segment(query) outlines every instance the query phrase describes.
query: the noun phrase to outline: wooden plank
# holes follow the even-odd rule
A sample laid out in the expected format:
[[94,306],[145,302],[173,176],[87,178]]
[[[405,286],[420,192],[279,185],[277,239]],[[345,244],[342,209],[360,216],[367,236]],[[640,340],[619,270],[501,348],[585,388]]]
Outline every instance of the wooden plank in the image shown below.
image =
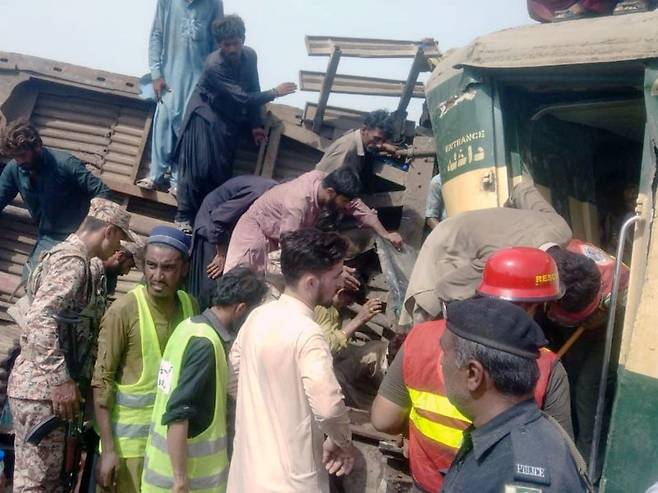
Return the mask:
[[[408,176],[404,195],[402,215],[399,232],[404,239],[405,243],[415,248],[421,248],[425,219],[425,213],[428,187],[433,174],[434,162],[434,157],[419,157],[412,160],[409,164]],[[419,136],[414,139],[414,148],[423,149],[434,146],[433,139],[429,137]]]
[[323,80],[315,116],[314,116],[312,129],[315,133],[319,132],[322,126],[325,111],[331,91],[341,57],[341,50],[339,46],[334,46],[328,64],[324,79]]
[[102,177],[104,182],[112,191],[126,194],[135,197],[143,198],[169,205],[175,207],[177,207],[176,199],[168,193],[157,191],[152,191],[143,189],[133,184],[125,182],[118,181],[115,179]]
[[392,166],[381,163],[378,163],[373,166],[373,170],[374,174],[382,178],[397,184],[401,186],[405,186],[407,181],[408,173],[400,169],[396,168]]
[[290,124],[284,121],[283,122],[283,135],[304,144],[319,150],[323,152],[330,145],[331,141],[307,129],[300,126]]
[[274,169],[279,152],[280,143],[284,128],[283,124],[279,124],[271,128],[269,140],[263,161],[263,165],[260,175],[269,179],[273,177]]
[[395,40],[363,38],[345,37],[306,36],[305,40],[308,56],[330,56],[333,46],[340,45],[346,57],[377,58],[414,58],[418,47],[422,45],[426,52],[427,56],[441,56],[436,43],[430,46],[417,41]]
[[426,63],[424,54],[422,48],[418,47],[417,51],[400,99],[398,106],[398,111],[397,116],[399,129],[400,127],[401,130],[402,118],[406,118],[406,110],[412,97],[415,88],[417,84],[418,78],[422,65]]
[[[336,74],[332,86],[332,92],[337,93],[367,95],[376,96],[401,97],[405,86],[405,81],[388,79]],[[300,71],[300,89],[305,91],[320,92],[326,75],[322,72],[304,71]],[[416,83],[412,95],[414,97],[425,98],[423,83]]]
[[[141,163],[145,161],[146,147],[147,143],[151,140],[146,136],[149,136],[152,127],[154,112],[148,112],[144,125],[141,137],[140,136],[139,141],[138,152],[137,150],[135,165],[133,166],[133,170],[131,174],[131,182],[133,183],[136,181],[139,171]],[[115,129],[115,135],[116,133],[116,127]],[[117,142],[121,142],[118,139]]]

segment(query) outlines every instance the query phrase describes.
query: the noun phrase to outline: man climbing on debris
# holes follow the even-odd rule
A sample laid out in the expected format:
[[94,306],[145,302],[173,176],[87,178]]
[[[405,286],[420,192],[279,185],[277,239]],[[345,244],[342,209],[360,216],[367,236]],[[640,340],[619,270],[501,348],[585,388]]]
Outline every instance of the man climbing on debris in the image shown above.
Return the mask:
[[195,301],[185,292],[180,290],[187,271],[190,238],[173,227],[159,226],[154,228],[147,240],[144,268],[145,285],[139,285],[113,303],[103,319],[99,339],[100,350],[96,362],[93,381],[95,415],[101,441],[101,453],[97,469],[97,481],[100,491],[139,492],[146,444],[156,390],[158,370],[163,351],[172,332],[179,323],[198,312]]
[[233,339],[250,311],[261,303],[268,288],[261,277],[247,268],[240,267],[228,272],[218,280],[212,298],[212,306],[199,315],[183,321],[174,331],[165,350],[160,368],[157,392],[146,451],[142,488],[143,493],[167,490],[177,492],[201,490],[208,492],[225,492],[229,460],[227,452],[233,437],[229,432],[232,424],[227,422],[227,390],[228,378],[227,357]]
[[259,145],[266,140],[263,119],[263,104],[295,92],[297,88],[296,84],[289,82],[283,83],[271,90],[261,91],[258,74],[256,51],[244,45],[246,32],[243,20],[239,16],[231,15],[213,24],[213,34],[219,48],[208,57],[201,77],[190,99],[182,127],[182,133],[176,152],[180,169],[176,223],[181,230],[192,234],[191,224],[205,196],[232,176],[234,153],[239,140],[240,131],[245,127],[249,129],[255,143]]
[[173,154],[177,140],[181,136],[183,118],[188,101],[201,75],[206,58],[215,48],[210,25],[217,19],[222,19],[224,15],[222,0],[158,0],[149,40],[149,49],[148,53],[150,74],[157,103],[153,123],[151,150],[151,163],[148,177],[138,181],[137,185],[143,188],[152,190],[162,185],[165,172],[169,169],[171,173],[169,190],[175,197],[178,178],[178,167]]
[[258,176],[244,175],[230,179],[207,195],[203,201],[194,221],[194,232],[192,238],[192,247],[190,271],[188,278],[188,290],[199,302],[200,306],[203,310],[208,307],[216,279],[220,276],[223,270],[229,242],[233,229],[240,218],[256,200],[268,190],[278,184],[276,181]]
[[81,394],[79,385],[90,376],[85,371],[92,368],[94,335],[90,331],[88,308],[92,300],[90,260],[96,257],[107,259],[119,249],[121,239],[132,239],[133,235],[129,230],[130,214],[106,199],[96,198],[91,201],[88,214],[78,229],[63,242],[46,253],[28,281],[28,293],[31,303],[25,314],[25,323],[20,342],[21,352],[16,361],[9,379],[8,394],[14,422],[16,459],[14,478],[14,491],[62,491],[62,473],[65,443],[65,432],[63,428],[55,429],[36,446],[26,442],[26,436],[31,429],[53,414],[67,421],[73,421],[81,412]]
[[352,215],[359,224],[370,227],[375,233],[391,242],[397,249],[401,248],[402,240],[398,233],[387,231],[380,222],[375,211],[367,207],[358,197],[361,193],[361,182],[357,174],[349,167],[342,167],[329,174],[318,170],[308,172],[291,181],[274,187],[261,196],[238,221],[229,244],[225,266],[227,270],[239,265],[247,265],[262,273],[266,271],[267,253],[276,249],[280,238],[285,233],[315,226],[323,209],[337,209],[348,215]]
[[362,128],[351,131],[334,141],[326,150],[320,162],[316,165],[316,169],[329,173],[344,165],[355,170],[364,184],[369,184],[372,180],[374,155],[379,152],[383,152],[394,155],[399,148],[387,142],[393,137],[394,129],[393,117],[387,110],[377,110],[367,114]]
[[79,159],[65,152],[44,147],[37,129],[26,119],[18,119],[0,130],[0,157],[11,159],[5,166],[0,177],[0,212],[19,194],[37,227],[37,241],[23,269],[23,280],[27,280],[30,271],[36,267],[40,254],[62,241],[77,230],[89,210],[90,200],[96,197],[110,198],[110,190],[102,181],[91,173]]
[[[420,491],[440,491],[443,481],[442,471],[447,470],[454,459],[462,439],[462,433],[470,421],[448,402],[444,387],[438,378],[442,351],[437,342],[446,331],[446,320],[442,319],[418,324],[412,329],[387,372],[374,403],[371,414],[372,423],[380,432],[397,433],[404,432],[408,424],[410,466],[413,479]],[[564,294],[555,261],[547,253],[535,248],[518,247],[499,250],[485,264],[483,279],[477,291],[479,295],[514,302],[531,315],[545,303],[561,298]],[[569,436],[573,436],[569,386],[567,375],[556,354],[544,348],[538,353],[539,379],[533,394],[537,405],[558,422]]]
[[340,389],[333,372],[331,352],[320,328],[313,320],[313,309],[317,304],[329,306],[335,293],[342,287],[343,258],[347,248],[346,242],[336,234],[306,229],[286,234],[282,239],[281,265],[286,284],[285,291],[281,298],[255,309],[240,330],[230,354],[229,392],[237,395],[236,434],[227,490],[231,492],[265,493],[273,491],[300,492],[329,492],[329,479],[327,473],[339,476],[350,473],[354,463],[355,449],[351,441],[350,422]]

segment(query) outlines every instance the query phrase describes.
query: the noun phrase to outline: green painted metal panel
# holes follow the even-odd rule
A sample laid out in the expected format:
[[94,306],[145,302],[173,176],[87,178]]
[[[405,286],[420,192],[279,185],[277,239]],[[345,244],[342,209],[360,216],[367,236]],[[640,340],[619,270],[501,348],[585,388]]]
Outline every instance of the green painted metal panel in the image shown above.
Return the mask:
[[603,493],[617,493],[644,492],[652,484],[658,481],[658,380],[620,368],[618,376],[618,384],[616,398],[612,416],[601,491]]
[[427,94],[427,99],[436,140],[438,164],[444,183],[459,175],[476,169],[494,167],[496,162],[496,153],[493,112],[494,108],[492,87],[490,83],[467,70],[458,70],[456,75],[438,85]]

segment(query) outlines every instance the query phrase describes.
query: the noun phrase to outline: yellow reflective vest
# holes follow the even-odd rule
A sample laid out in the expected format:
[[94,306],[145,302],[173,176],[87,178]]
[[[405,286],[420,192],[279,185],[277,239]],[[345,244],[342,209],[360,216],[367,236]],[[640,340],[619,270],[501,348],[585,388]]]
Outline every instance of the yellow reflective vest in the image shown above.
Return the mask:
[[167,426],[162,425],[162,418],[166,410],[169,399],[178,385],[183,357],[191,337],[204,337],[213,345],[215,360],[215,380],[216,384],[214,416],[210,425],[198,435],[187,440],[187,472],[190,491],[197,493],[225,493],[228,475],[227,434],[226,429],[226,394],[228,374],[226,358],[221,340],[213,328],[205,323],[187,320],[177,327],[167,345],[158,376],[157,391],[149,437],[147,442],[142,480],[142,493],[161,492],[171,492],[174,480],[173,470],[167,444]]
[[[142,360],[142,372],[137,382],[125,385],[121,384],[116,384],[115,401],[112,411],[111,421],[116,453],[121,458],[143,457],[155,400],[158,371],[162,357],[162,352],[153,320],[146,299],[146,286],[140,285],[129,292],[137,298]],[[180,289],[177,294],[182,308],[184,320],[194,315],[194,309],[190,296]]]

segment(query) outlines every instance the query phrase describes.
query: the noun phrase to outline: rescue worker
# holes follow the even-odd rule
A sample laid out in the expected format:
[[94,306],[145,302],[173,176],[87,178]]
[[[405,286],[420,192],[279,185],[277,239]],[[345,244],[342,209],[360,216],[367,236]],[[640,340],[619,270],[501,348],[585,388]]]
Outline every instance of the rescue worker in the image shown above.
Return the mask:
[[[603,250],[592,244],[578,240],[573,240],[567,245],[567,250],[590,258],[595,264],[600,274],[600,282],[597,286],[596,295],[590,304],[582,308],[572,307],[561,302],[551,303],[544,318],[539,319],[550,340],[557,346],[563,343],[580,327],[586,329],[562,359],[570,381],[574,414],[575,440],[579,450],[586,458],[590,455],[604,352],[606,335],[606,327],[610,305],[615,263],[615,259]],[[623,324],[625,299],[630,275],[630,269],[622,264],[620,282],[620,290],[611,357],[611,367],[607,384],[606,403],[604,414],[602,442],[598,452],[600,456],[605,449],[606,432],[614,396],[616,368],[621,340],[621,331]],[[597,462],[600,467],[603,461],[601,456]],[[599,474],[592,479],[596,483]]]
[[242,130],[246,127],[251,133],[255,144],[259,146],[267,139],[263,119],[265,103],[296,92],[297,86],[292,82],[285,82],[269,90],[261,91],[257,65],[257,54],[253,49],[244,45],[246,30],[243,20],[238,15],[230,15],[213,23],[212,32],[219,49],[210,54],[206,60],[203,72],[187,106],[176,151],[179,166],[178,205],[175,223],[182,231],[192,234],[191,224],[205,196],[232,176],[234,156]]
[[227,357],[232,341],[246,317],[262,300],[268,288],[262,278],[247,268],[239,267],[224,274],[217,282],[212,298],[212,306],[199,315],[183,321],[172,334],[165,350],[160,368],[156,398],[149,437],[147,444],[141,492],[195,491],[201,489],[208,493],[225,491],[228,469],[227,442],[229,437],[227,422]]
[[41,252],[45,251],[64,240],[78,228],[88,212],[91,199],[95,197],[110,198],[110,190],[102,181],[91,173],[80,160],[68,153],[45,147],[36,128],[27,119],[19,119],[10,123],[0,131],[0,156],[11,159],[5,166],[0,177],[0,211],[2,211],[19,193],[37,227],[37,241],[23,269],[23,280],[27,280],[30,272],[37,265]]
[[175,228],[166,226],[158,226],[153,229],[146,242],[144,271],[145,285],[139,285],[113,303],[102,320],[99,341],[100,351],[97,358],[93,381],[95,415],[101,442],[101,453],[97,468],[98,491],[139,492],[142,472],[144,454],[155,396],[158,371],[164,348],[172,332],[179,323],[198,312],[197,303],[181,288],[188,268],[189,237]]
[[[441,347],[436,343],[446,330],[446,321],[442,319],[416,325],[410,332],[387,372],[371,410],[371,420],[376,429],[391,433],[401,433],[409,420],[409,460],[416,491],[440,491],[443,477],[439,471],[445,471],[451,464],[462,441],[462,432],[471,422],[448,402],[443,386],[436,379],[442,354]],[[478,294],[515,303],[531,315],[540,304],[560,298],[563,294],[556,265],[550,255],[538,249],[521,247],[500,250],[487,261]],[[556,420],[569,435],[573,436],[568,379],[565,370],[554,353],[542,348],[538,361],[540,374],[534,395],[537,405]]]
[[366,116],[362,127],[347,133],[334,141],[326,150],[320,162],[316,165],[316,169],[329,173],[343,166],[348,167],[356,172],[364,185],[368,186],[372,181],[373,169],[373,160],[375,153],[382,151],[392,155],[399,149],[388,142],[394,133],[394,123],[393,118],[387,110],[376,110]]
[[531,181],[524,181],[514,188],[505,207],[469,211],[458,214],[443,221],[430,233],[422,246],[410,277],[399,324],[405,326],[422,321],[435,319],[441,311],[441,303],[473,297],[480,280],[486,260],[496,251],[504,247],[523,246],[542,248],[554,257],[567,290],[565,296],[573,305],[587,305],[593,297],[591,292],[583,293],[571,292],[571,287],[565,276],[567,270],[577,273],[593,286],[599,282],[599,275],[592,261],[583,256],[564,251],[573,234],[567,223],[541,195]]
[[505,301],[488,298],[478,298],[451,303],[447,307],[447,328],[440,340],[442,352],[439,372],[435,373],[436,385],[441,386],[450,401],[472,424],[464,433],[463,443],[443,482],[443,493],[464,493],[469,492],[488,493],[537,491],[561,493],[589,492],[593,491],[585,472],[585,463],[570,439],[561,427],[547,415],[540,412],[532,396],[540,374],[537,362],[539,351],[547,342],[539,326],[519,307]]
[[203,201],[194,221],[194,230],[192,238],[192,247],[188,288],[190,292],[199,302],[202,309],[208,308],[215,281],[221,274],[223,270],[228,246],[232,231],[239,219],[260,196],[279,183],[273,180],[259,176],[243,175],[230,179],[207,195]]
[[[91,300],[91,274],[90,261],[95,257],[106,260],[119,248],[121,239],[130,239],[134,236],[129,230],[130,215],[117,204],[101,198],[93,198],[88,213],[78,229],[63,242],[46,253],[30,278],[28,286],[31,303],[25,315],[25,327],[20,340],[21,352],[16,361],[9,379],[8,392],[14,423],[16,457],[14,479],[14,492],[32,491],[53,492],[62,491],[61,476],[66,433],[60,427],[44,438],[38,446],[26,443],[25,438],[31,428],[54,414],[69,422],[80,413],[81,397],[77,382],[72,377],[72,373],[81,373],[76,360],[89,355],[81,355],[82,347],[75,347],[78,358],[64,352],[65,341],[86,342],[86,346],[91,347],[93,335],[89,333],[89,325],[85,323],[86,310]],[[80,319],[79,324],[66,321]]]
[[262,273],[266,271],[268,252],[275,250],[280,237],[285,233],[315,226],[323,209],[338,209],[348,215],[352,215],[360,225],[370,227],[377,234],[399,249],[403,241],[397,232],[388,232],[380,222],[375,211],[367,207],[358,197],[361,193],[361,180],[353,171],[346,167],[342,167],[329,174],[318,170],[308,172],[291,181],[274,187],[263,194],[239,220],[233,232],[226,257],[225,269],[229,270],[238,265],[247,265]]

